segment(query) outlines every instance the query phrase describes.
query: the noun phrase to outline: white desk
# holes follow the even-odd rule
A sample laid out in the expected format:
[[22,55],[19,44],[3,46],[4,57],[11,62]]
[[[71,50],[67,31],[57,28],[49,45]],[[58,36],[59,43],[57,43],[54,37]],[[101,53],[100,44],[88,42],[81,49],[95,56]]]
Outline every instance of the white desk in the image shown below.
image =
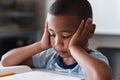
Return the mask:
[[[39,80],[39,79],[42,79],[42,80],[86,80],[84,76],[80,76],[80,75],[78,76],[77,75],[65,74],[65,73],[61,73],[61,72],[55,72],[55,71],[47,71],[47,70],[32,70],[30,69],[30,70],[24,72],[19,74],[18,72],[16,75],[13,75],[14,76],[2,77],[2,78],[0,78],[0,80]],[[1,70],[0,70],[1,72],[0,73],[2,73],[2,72],[4,73],[3,71],[5,71],[5,70],[9,72],[10,69],[11,69],[11,71],[15,72],[16,71],[20,70],[20,71],[23,70],[24,71],[24,70],[27,70],[28,67],[25,68],[25,66],[23,66],[23,67],[21,66],[21,67],[20,66],[17,67],[17,66],[13,68],[13,67],[7,67],[6,69],[4,67],[1,67]],[[24,67],[25,69],[22,69]],[[17,70],[17,69],[19,69]],[[2,70],[3,70],[3,71]]]
[[[32,80],[37,80],[41,79],[48,80],[88,80],[84,78],[86,77],[82,76],[78,75],[80,76],[75,75],[72,75],[59,72],[51,71],[44,70],[32,69],[32,71],[27,71],[23,73],[16,75],[14,75],[9,77],[1,78],[0,80],[25,80],[23,79]],[[2,70],[2,66],[0,61],[0,66]]]
[[39,71],[31,71],[33,72],[28,72],[14,75],[9,77],[4,77],[0,79],[1,80],[41,80],[39,79],[44,80],[85,80],[85,79],[78,77],[76,77],[64,75],[54,73]]

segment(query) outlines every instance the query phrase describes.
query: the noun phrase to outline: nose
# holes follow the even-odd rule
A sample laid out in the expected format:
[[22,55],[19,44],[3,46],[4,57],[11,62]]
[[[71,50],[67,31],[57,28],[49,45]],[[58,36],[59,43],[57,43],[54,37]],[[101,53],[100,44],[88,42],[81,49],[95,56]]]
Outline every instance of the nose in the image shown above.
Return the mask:
[[61,49],[64,45],[63,39],[58,37],[55,39],[55,45],[57,49]]

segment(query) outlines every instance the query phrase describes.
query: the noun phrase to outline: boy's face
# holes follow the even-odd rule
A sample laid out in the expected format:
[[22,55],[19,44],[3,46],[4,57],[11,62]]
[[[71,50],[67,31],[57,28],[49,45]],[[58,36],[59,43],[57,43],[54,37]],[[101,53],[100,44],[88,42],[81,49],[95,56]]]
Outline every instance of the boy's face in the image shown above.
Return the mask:
[[69,42],[75,32],[79,26],[80,22],[80,20],[78,20],[77,16],[55,16],[50,14],[49,13],[47,17],[48,25],[48,30],[50,34],[50,39],[52,47],[57,51],[60,56],[65,58],[67,57],[71,57],[71,56],[70,52],[68,48]]

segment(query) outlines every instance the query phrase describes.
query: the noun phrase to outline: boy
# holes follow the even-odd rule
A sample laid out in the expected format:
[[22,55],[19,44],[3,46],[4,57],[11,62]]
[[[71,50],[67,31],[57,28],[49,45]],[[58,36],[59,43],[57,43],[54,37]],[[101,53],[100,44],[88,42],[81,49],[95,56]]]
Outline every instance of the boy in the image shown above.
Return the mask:
[[94,34],[95,26],[96,25],[92,24],[92,10],[90,5],[88,1],[86,0],[56,0],[52,5],[49,10],[46,21],[44,33],[42,39],[38,42],[34,43],[34,44],[12,50],[5,54],[2,58],[2,64],[5,66],[9,66],[21,64],[25,64],[30,66],[44,69],[59,71],[72,74],[85,75],[91,80],[111,80],[111,71],[108,65],[107,66],[108,62],[105,56],[103,56],[100,52],[91,50],[88,49],[88,41]]

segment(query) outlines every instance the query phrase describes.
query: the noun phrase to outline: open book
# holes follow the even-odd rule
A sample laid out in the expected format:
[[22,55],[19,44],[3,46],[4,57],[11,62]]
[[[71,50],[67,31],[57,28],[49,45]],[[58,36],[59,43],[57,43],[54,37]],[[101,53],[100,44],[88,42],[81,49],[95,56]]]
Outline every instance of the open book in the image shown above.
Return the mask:
[[0,67],[0,80],[87,80],[82,76],[69,75],[67,74],[58,72],[45,70],[40,70],[42,69],[38,70],[39,69],[34,70],[27,66],[12,66],[10,67]]

